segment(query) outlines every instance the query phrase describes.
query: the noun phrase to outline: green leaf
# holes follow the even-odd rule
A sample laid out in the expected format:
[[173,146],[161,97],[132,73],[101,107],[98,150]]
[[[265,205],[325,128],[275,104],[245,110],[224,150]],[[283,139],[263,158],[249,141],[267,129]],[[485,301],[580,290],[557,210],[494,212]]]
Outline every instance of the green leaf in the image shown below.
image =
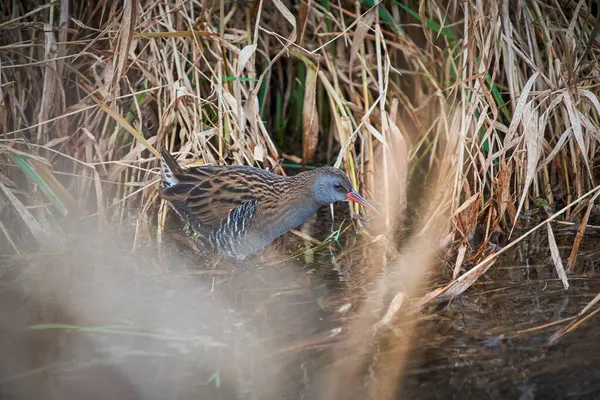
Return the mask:
[[[163,333],[161,332],[153,332],[134,330],[127,326],[117,325],[91,326],[81,326],[68,324],[54,323],[45,323],[29,326],[28,329],[33,330],[64,330],[91,333],[97,333],[143,337],[169,341],[188,342],[196,341],[199,337],[183,336]],[[214,347],[224,347],[228,345],[226,343],[213,340],[206,336],[205,340],[207,345]]]
[[10,155],[15,163],[31,181],[38,185],[47,198],[52,202],[54,206],[61,215],[64,216],[68,213],[67,209],[63,203],[60,199],[52,190],[49,186],[37,172],[29,163],[26,158],[20,155],[12,154]]
[[[426,22],[427,27],[428,27],[437,33],[442,35],[449,39],[454,40],[458,39],[454,31],[451,27],[442,27],[437,23],[433,20],[427,19]],[[416,12],[411,9],[400,2],[396,0],[396,4],[397,4],[404,10],[419,21],[422,21],[420,15]]]
[[[493,96],[497,103],[499,108],[503,113],[509,123],[511,120],[511,115],[507,108],[506,104],[502,98],[501,94],[499,90],[496,85],[491,83],[491,76],[488,72],[486,75],[486,82],[490,88]],[[480,62],[477,58],[475,62]]]
[[[401,31],[398,27],[390,13],[387,10],[381,3],[377,8],[378,8],[379,15],[383,20],[394,32],[395,33],[400,33]],[[376,4],[374,0],[364,0],[366,4],[367,4],[371,7],[372,7]]]
[[263,81],[259,89],[258,96],[259,106],[261,118],[263,121],[266,119],[267,113],[266,102],[267,104],[267,95],[269,91],[270,71],[266,77]]
[[221,386],[220,371],[218,370],[212,375],[210,376],[207,382],[208,383],[214,382],[216,388],[220,388]]
[[275,105],[274,128],[278,143],[280,146],[284,144],[285,139],[284,132],[284,127],[282,114],[283,112],[283,97],[280,91],[277,91],[276,94]]
[[286,168],[295,169],[300,169],[305,168],[311,170],[317,169],[316,168],[315,166],[305,165],[296,164],[292,163],[288,164],[289,163],[284,163],[283,162],[282,167]]
[[249,77],[239,77],[239,78],[235,76],[223,76],[222,79],[224,81],[234,81],[238,80],[244,82],[252,81],[256,81],[257,79]]

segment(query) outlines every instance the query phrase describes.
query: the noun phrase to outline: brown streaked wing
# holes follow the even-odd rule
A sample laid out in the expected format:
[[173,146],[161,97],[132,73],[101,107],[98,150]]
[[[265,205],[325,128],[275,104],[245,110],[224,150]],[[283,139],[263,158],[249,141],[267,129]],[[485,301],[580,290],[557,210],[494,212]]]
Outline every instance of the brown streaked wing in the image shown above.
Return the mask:
[[266,205],[272,202],[273,195],[264,178],[281,177],[259,169],[250,169],[246,167],[204,166],[205,167],[191,168],[182,176],[178,176],[180,183],[165,189],[161,193],[165,199],[183,203],[187,209],[191,217],[195,218],[203,225],[213,228],[219,227],[222,221],[226,220],[231,210],[256,199],[258,200],[258,210],[262,209],[262,204]]

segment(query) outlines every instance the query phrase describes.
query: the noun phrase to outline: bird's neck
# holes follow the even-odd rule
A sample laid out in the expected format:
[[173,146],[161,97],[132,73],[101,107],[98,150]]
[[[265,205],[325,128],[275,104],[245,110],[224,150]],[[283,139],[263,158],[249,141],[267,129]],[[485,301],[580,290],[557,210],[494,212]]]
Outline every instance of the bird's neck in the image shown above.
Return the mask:
[[282,213],[280,213],[277,219],[272,222],[272,229],[270,232],[268,239],[273,240],[291,230],[303,224],[319,209],[320,205],[312,203],[297,203],[292,206],[285,207]]
[[276,181],[272,182],[272,189],[274,193],[279,199],[275,202],[273,212],[268,212],[263,215],[261,224],[263,224],[264,240],[269,242],[304,223],[308,219],[320,208],[321,204],[313,200],[313,196],[310,195],[312,188],[312,181],[310,173],[305,172],[294,176],[288,177],[282,177]]
[[278,211],[268,223],[271,228],[269,240],[273,240],[292,229],[296,228],[308,220],[321,206],[318,202],[314,201],[312,196],[309,195],[312,189],[312,182],[303,173],[298,175],[287,178],[285,182],[286,188],[280,188],[288,194],[282,197],[281,202],[278,206]]

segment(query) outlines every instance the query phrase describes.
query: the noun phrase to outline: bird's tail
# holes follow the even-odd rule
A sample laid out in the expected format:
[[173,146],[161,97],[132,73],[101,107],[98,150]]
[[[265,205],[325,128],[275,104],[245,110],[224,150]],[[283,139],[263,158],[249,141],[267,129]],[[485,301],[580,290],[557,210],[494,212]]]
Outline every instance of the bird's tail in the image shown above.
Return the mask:
[[179,182],[178,175],[182,175],[183,171],[174,157],[166,150],[162,148],[161,153],[161,171],[163,183],[165,187],[169,187],[174,185]]

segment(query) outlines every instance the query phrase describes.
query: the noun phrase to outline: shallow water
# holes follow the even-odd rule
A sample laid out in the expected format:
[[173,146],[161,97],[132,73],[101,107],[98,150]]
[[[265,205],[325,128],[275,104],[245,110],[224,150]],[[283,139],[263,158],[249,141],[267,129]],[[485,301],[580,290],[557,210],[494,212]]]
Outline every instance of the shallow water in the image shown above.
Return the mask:
[[[184,247],[169,244],[166,254],[149,248],[132,252],[112,239],[81,236],[67,252],[2,258],[0,274],[0,352],[3,356],[0,368],[0,388],[3,399],[20,398],[235,399],[317,399],[323,370],[335,362],[332,346],[347,334],[347,323],[355,309],[365,272],[344,263],[332,266],[326,250],[307,263],[305,259],[282,262],[281,258],[228,265],[224,260],[198,265],[199,257]],[[543,237],[534,238],[502,257],[478,283],[461,296],[449,302],[429,306],[415,317],[418,323],[410,345],[410,354],[397,398],[431,399],[464,398],[600,398],[600,316],[593,316],[553,346],[547,340],[568,322],[526,333],[514,334],[575,315],[600,292],[600,277],[594,239],[584,240],[578,274],[570,276],[570,289],[566,292],[556,278]],[[393,354],[395,347],[381,345],[376,352]],[[560,239],[567,245],[571,236]]]
[[418,327],[422,341],[416,340],[405,383],[411,398],[423,399],[452,398],[486,398],[597,398],[600,394],[600,325],[597,318],[589,320],[556,344],[549,344],[550,337],[567,323],[527,333],[517,334],[522,331],[575,315],[600,292],[600,278],[589,277],[572,277],[570,290],[566,293],[558,280],[497,281],[487,284],[483,284],[434,313],[432,317]]

